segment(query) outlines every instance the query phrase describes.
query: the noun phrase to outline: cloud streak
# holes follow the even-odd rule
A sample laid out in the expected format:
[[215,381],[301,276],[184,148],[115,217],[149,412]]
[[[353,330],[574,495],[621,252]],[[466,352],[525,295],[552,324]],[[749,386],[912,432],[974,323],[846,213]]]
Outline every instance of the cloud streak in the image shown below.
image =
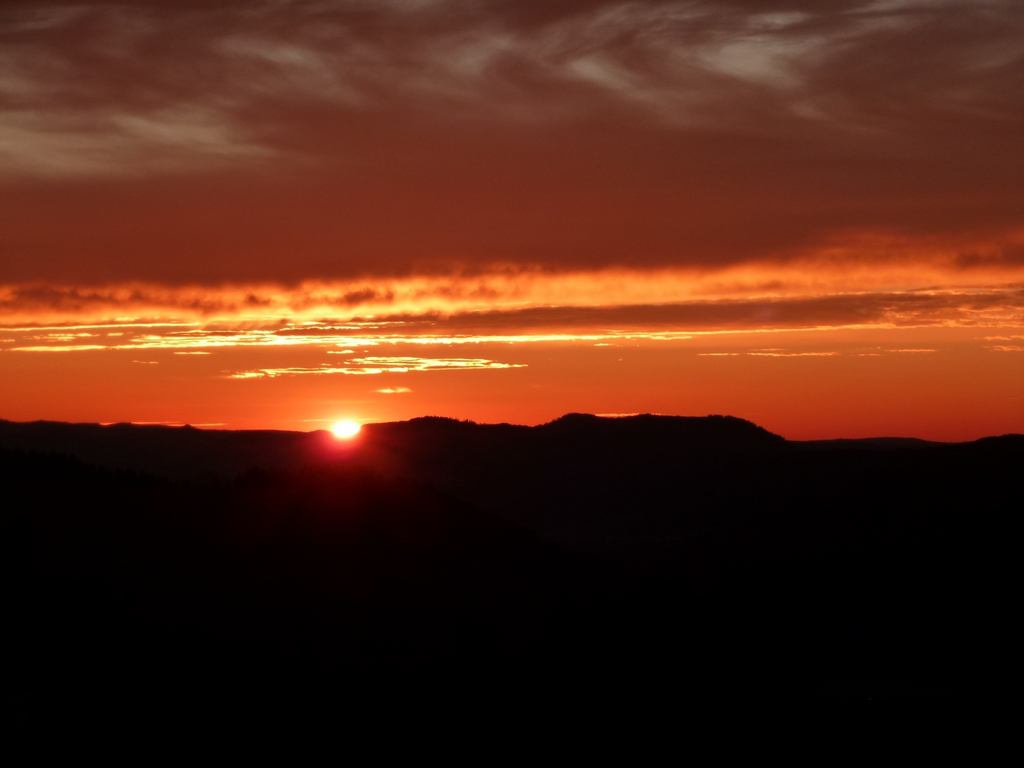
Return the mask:
[[[134,143],[151,145],[158,171],[166,150],[188,146],[197,155],[246,155],[246,116],[261,108],[318,103],[349,111],[383,110],[398,103],[506,120],[564,120],[614,104],[650,112],[672,124],[752,127],[744,119],[774,113],[776,119],[753,130],[776,130],[787,121],[825,122],[849,129],[892,130],[917,121],[920,109],[936,115],[1019,121],[1019,100],[999,87],[1019,72],[1021,23],[1013,2],[884,5],[871,2],[756,4],[716,2],[553,2],[544,13],[525,12],[506,2],[361,3],[294,1],[281,3],[229,3],[213,8],[150,1],[129,6],[15,3],[5,13],[5,96],[26,115],[58,123],[70,115],[106,118],[80,121],[51,137],[57,154],[92,159],[117,174],[126,170],[115,151],[137,160]],[[911,50],[914,67],[876,54],[902,46]],[[89,171],[87,162],[69,162],[64,168],[71,174]],[[111,153],[104,157],[89,141],[109,140]],[[94,65],[86,77],[70,76],[85,60]],[[265,151],[275,151],[272,131],[264,131]],[[879,67],[887,68],[888,78],[874,78]]]
[[[551,306],[546,303],[562,284],[556,282],[533,293],[518,291],[480,305],[451,303],[451,293],[433,294],[413,311],[403,305],[384,307],[380,316],[358,316],[359,307],[343,317],[306,315],[286,312],[287,301],[277,297],[265,314],[222,312],[214,317],[178,317],[176,321],[147,322],[131,316],[109,317],[103,322],[52,324],[1,324],[0,354],[152,350],[199,357],[245,349],[283,352],[321,348],[333,355],[351,356],[381,346],[444,347],[487,345],[589,344],[600,348],[616,344],[674,342],[716,335],[800,331],[827,333],[845,329],[887,331],[918,328],[991,330],[983,337],[987,343],[1017,340],[1013,330],[1024,328],[1024,285],[841,293],[815,295],[734,297],[640,304],[602,304],[613,293],[601,290],[589,298],[584,290],[575,297],[582,303]],[[889,346],[864,352],[920,354],[933,351],[929,346]],[[786,350],[751,350],[744,354],[786,354]],[[219,307],[233,307],[230,299],[210,299]],[[365,370],[371,357],[352,367]],[[641,296],[646,282],[632,288]],[[564,291],[562,299],[572,300],[572,292]],[[628,286],[618,296],[629,296]],[[657,281],[649,287],[664,289]],[[318,304],[317,311],[330,311]]]
[[[524,323],[535,316],[577,308],[582,322],[587,323],[587,312],[608,312],[614,307],[670,305],[719,301],[729,303],[748,301],[779,302],[814,299],[852,301],[853,297],[900,296],[1004,296],[1009,303],[1024,284],[1024,266],[1013,263],[964,268],[959,265],[955,248],[918,254],[913,263],[881,253],[857,256],[845,253],[823,254],[786,264],[747,264],[714,269],[677,268],[550,271],[514,267],[466,274],[368,278],[345,281],[304,281],[296,284],[248,283],[173,286],[156,283],[129,283],[98,285],[69,285],[56,282],[0,285],[0,312],[6,324],[73,324],[85,328],[91,319],[101,324],[115,317],[122,323],[131,323],[131,317],[144,318],[146,323],[214,323],[220,320],[236,323],[291,319],[295,335],[303,333],[302,322],[332,320],[339,331],[359,331],[414,317],[439,320],[456,315],[521,312]],[[562,322],[572,322],[564,311]]]
[[[482,358],[435,358],[378,356],[374,357],[354,358],[345,366],[332,366],[325,364],[315,367],[262,368],[229,373],[227,378],[238,379],[266,379],[286,376],[325,375],[340,375],[355,376],[462,370],[500,370],[526,367],[526,364],[498,362]],[[394,388],[377,391],[388,394],[412,391],[406,388]]]

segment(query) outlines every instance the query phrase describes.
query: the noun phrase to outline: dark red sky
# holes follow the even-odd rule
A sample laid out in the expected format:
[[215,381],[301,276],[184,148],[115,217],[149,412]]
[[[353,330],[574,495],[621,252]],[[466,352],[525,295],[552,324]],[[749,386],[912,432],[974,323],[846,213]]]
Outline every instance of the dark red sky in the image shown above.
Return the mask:
[[[876,0],[872,2],[472,2],[465,0],[269,2],[4,3],[0,23],[0,417],[178,421],[297,427],[345,415],[372,420],[430,413],[495,420],[538,421],[568,410],[736,413],[792,436],[897,432],[952,438],[1024,429],[1024,14],[1014,1]],[[782,393],[798,384],[807,395],[793,404]]]

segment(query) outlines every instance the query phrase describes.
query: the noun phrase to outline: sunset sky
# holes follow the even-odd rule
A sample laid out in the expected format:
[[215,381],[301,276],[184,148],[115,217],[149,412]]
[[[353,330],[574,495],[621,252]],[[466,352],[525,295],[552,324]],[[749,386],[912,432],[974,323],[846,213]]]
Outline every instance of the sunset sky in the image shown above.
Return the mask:
[[789,438],[901,435],[953,440],[1024,430],[1024,8],[1019,0],[868,0],[825,2],[606,2],[599,0],[255,0],[213,3],[184,0],[85,3],[6,0],[0,8],[0,418],[320,429],[343,417],[368,422],[428,415],[535,424],[569,412],[740,415]]

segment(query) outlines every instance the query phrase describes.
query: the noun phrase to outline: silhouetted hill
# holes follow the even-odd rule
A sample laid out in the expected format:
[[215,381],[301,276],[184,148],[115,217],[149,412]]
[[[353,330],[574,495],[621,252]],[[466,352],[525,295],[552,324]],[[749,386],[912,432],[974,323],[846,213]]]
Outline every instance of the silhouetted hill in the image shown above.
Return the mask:
[[181,428],[0,422],[0,480],[5,490],[2,518],[5,561],[13,567],[15,648],[7,702],[20,711],[53,714],[53,707],[97,714],[126,700],[164,709],[269,706],[278,701],[336,702],[338,689],[357,699],[371,691],[479,684],[496,694],[513,689],[583,691],[654,700],[666,690],[688,699],[810,696],[979,695],[1003,670],[1013,598],[1005,545],[1015,540],[1017,510],[1023,508],[1024,436],[1008,435],[955,445],[902,440],[789,442],[741,419],[644,416],[616,419],[573,414],[537,427],[486,425],[436,418],[367,426],[351,445],[324,433],[209,431]]
[[202,430],[190,427],[120,424],[109,425],[38,422],[20,423],[0,421],[0,448],[73,456],[87,462],[111,468],[130,469],[178,477],[230,476],[254,467],[294,467],[317,461],[324,447],[336,443],[328,432],[315,432]]
[[746,420],[727,416],[686,417],[645,414],[626,417],[598,417],[593,414],[568,414],[538,428],[541,431],[552,434],[564,434],[578,439],[627,440],[645,444],[653,442],[666,442],[681,450],[699,450],[722,449],[733,451],[778,446],[784,439]]
[[645,416],[611,419],[572,413],[547,424],[533,428],[505,424],[485,425],[439,417],[423,417],[404,422],[367,425],[358,441],[349,446],[324,431],[311,432],[203,430],[187,427],[121,424],[107,425],[48,422],[18,423],[0,420],[0,448],[73,456],[97,465],[181,477],[228,477],[253,467],[292,468],[332,460],[365,462],[383,450],[412,456],[450,452],[458,456],[480,450],[501,454],[521,450],[540,450],[548,455],[572,447],[573,452],[591,449],[625,454],[640,450],[647,456],[655,453],[759,450],[781,444],[784,440],[744,420],[717,416],[698,418]]

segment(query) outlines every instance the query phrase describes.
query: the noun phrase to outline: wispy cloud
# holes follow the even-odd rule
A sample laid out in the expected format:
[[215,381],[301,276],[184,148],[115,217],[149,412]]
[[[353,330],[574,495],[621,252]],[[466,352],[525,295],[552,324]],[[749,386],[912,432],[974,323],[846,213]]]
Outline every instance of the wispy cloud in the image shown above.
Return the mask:
[[326,364],[316,367],[261,368],[230,373],[227,377],[235,379],[252,379],[275,378],[286,376],[321,375],[367,375],[398,374],[433,371],[470,370],[484,370],[524,368],[526,364],[498,362],[482,358],[439,358],[393,357],[380,356],[351,359],[349,366],[331,366]]
[[0,174],[58,177],[130,176],[158,172],[182,172],[211,169],[219,165],[253,161],[270,155],[272,150],[246,139],[228,117],[208,108],[184,105],[131,114],[114,112],[100,115],[56,114],[27,110],[0,110]]
[[797,357],[835,357],[840,353],[833,351],[791,351],[773,350],[771,351],[753,351],[745,353],[749,356],[760,357],[778,357],[782,358]]
[[900,304],[950,303],[1019,304],[1024,290],[1024,263],[994,261],[985,268],[960,268],[956,246],[893,257],[894,244],[890,242],[873,250],[816,254],[784,263],[749,263],[709,269],[679,266],[654,269],[618,268],[555,271],[521,267],[461,273],[326,281],[308,280],[295,283],[248,283],[171,285],[149,282],[82,285],[47,282],[0,284],[0,314],[8,325],[54,326],[54,331],[100,331],[116,319],[116,331],[139,324],[190,326],[221,321],[258,323],[289,318],[293,335],[324,330],[327,317],[339,333],[376,329],[411,316],[440,321],[455,314],[471,318],[473,313],[520,312],[516,322],[537,320],[546,326],[561,307],[604,311],[613,306],[664,306],[706,302],[760,302],[764,305],[829,297],[852,303],[862,297],[869,304],[885,296],[895,310]]
[[697,357],[754,357],[777,358],[790,358],[819,357],[823,358],[844,356],[867,357],[881,357],[887,355],[936,353],[938,349],[930,348],[873,348],[865,351],[854,348],[846,350],[793,350],[782,348],[768,348],[739,351],[722,351],[698,352]]
[[999,345],[992,345],[987,347],[988,350],[996,352],[1013,353],[1024,352],[1024,344],[1003,344]]
[[[412,298],[356,277],[471,276],[499,271],[576,272],[606,268],[717,270],[725,266],[804,264],[811,257],[845,268],[921,271],[916,280],[893,282],[891,289],[951,283],[920,281],[940,264],[981,284],[991,272],[1023,268],[1020,226],[1024,92],[1023,20],[1015,0],[944,3],[759,3],[653,0],[530,3],[490,2],[365,3],[316,0],[205,4],[168,2],[84,3],[9,1],[0,12],[0,171],[5,217],[0,283],[19,288],[0,307],[5,314],[37,305],[141,308],[189,300],[187,287],[347,282],[346,290],[308,295],[309,305],[374,310]],[[281,309],[271,294],[218,295],[241,310]],[[194,289],[195,313],[229,311]],[[137,296],[122,288],[136,280],[154,295],[173,285],[175,294]],[[762,281],[802,279],[795,268],[777,279],[762,269]]]
[[[427,347],[577,343],[599,346],[645,342],[678,342],[715,334],[762,333],[798,330],[821,332],[839,329],[959,328],[1000,329],[1004,336],[987,340],[1014,340],[1006,331],[1024,327],[1024,287],[1018,284],[917,289],[894,292],[851,291],[805,295],[801,285],[792,295],[775,283],[762,295],[747,295],[742,285],[732,297],[707,298],[709,284],[682,274],[619,273],[527,277],[520,282],[508,276],[468,278],[465,283],[413,279],[377,290],[389,297],[367,317],[368,306],[336,307],[323,297],[347,287],[312,286],[256,288],[186,289],[180,294],[169,288],[97,289],[99,295],[138,297],[140,312],[164,316],[157,322],[119,314],[128,308],[73,304],[52,309],[37,309],[38,296],[0,291],[0,303],[25,306],[14,323],[0,324],[0,352],[84,352],[138,350],[170,352],[182,356],[203,356],[234,349],[289,349],[322,348],[330,355],[351,356],[385,344]],[[891,345],[865,349],[861,353],[920,354],[932,351],[932,347]],[[64,316],[68,324],[24,323],[38,312],[45,322]],[[633,297],[650,299],[649,303],[619,304],[611,302]],[[712,278],[714,291],[728,290],[716,276]],[[659,301],[688,293],[690,300]],[[83,315],[97,322],[74,322]],[[831,278],[838,287],[841,276]]]
[[[653,114],[669,123],[776,131],[787,121],[828,122],[845,130],[864,126],[893,130],[925,113],[1019,120],[1019,102],[1007,85],[1020,58],[1021,23],[1013,2],[887,5],[867,2],[779,9],[712,2],[635,2],[551,3],[544,12],[528,12],[508,3],[354,3],[293,0],[289,2],[178,7],[159,3],[77,5],[13,3],[0,21],[6,34],[0,90],[10,105],[0,120],[0,172],[49,175],[116,174],[174,170],[198,163],[248,162],[285,149],[273,138],[287,106],[324,105],[347,111],[386,110],[399,103],[430,109],[446,106],[448,113],[530,121],[564,119],[617,104]],[[903,49],[907,66],[877,56],[878,48]]]
[[708,352],[696,353],[700,357],[738,357],[742,356],[757,357],[780,358],[799,358],[810,357],[814,358],[827,357],[837,357],[840,353],[836,351],[788,351],[779,349],[777,350],[757,350],[741,352]]

